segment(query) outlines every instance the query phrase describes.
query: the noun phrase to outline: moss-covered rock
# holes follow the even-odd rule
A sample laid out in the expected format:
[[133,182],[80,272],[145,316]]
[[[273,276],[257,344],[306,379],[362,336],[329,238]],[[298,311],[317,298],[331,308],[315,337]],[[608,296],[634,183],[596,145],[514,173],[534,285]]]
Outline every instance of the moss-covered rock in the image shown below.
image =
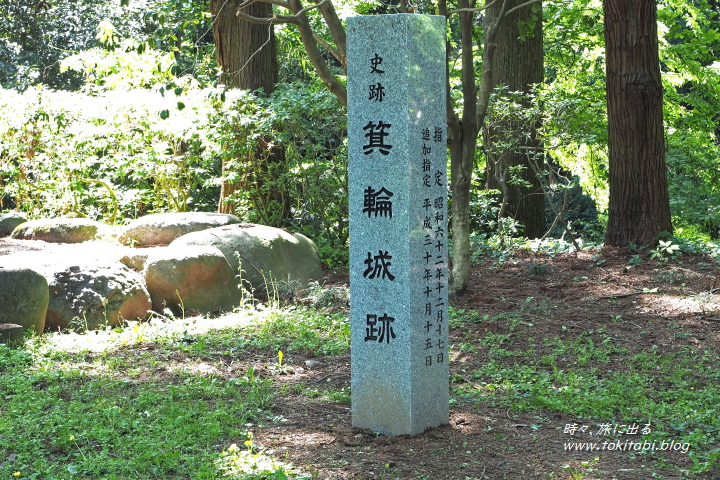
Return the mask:
[[92,220],[80,218],[58,218],[54,219],[41,219],[28,221],[20,224],[13,230],[11,237],[15,239],[28,240],[40,240],[52,243],[79,243],[97,239],[103,237],[112,235],[114,227],[109,226]]
[[44,328],[49,299],[49,290],[48,283],[43,275],[29,268],[0,268],[0,323],[7,323],[18,324],[24,329],[31,329],[41,334]]
[[4,344],[10,346],[21,344],[23,339],[24,331],[23,326],[16,324],[4,323],[0,323],[0,344]]
[[240,219],[233,215],[217,213],[193,212],[184,212],[182,213],[169,213],[148,215],[134,220],[124,227],[118,239],[122,244],[136,246],[167,245],[177,238],[189,233],[232,224],[240,224]]
[[171,246],[163,249],[157,249],[148,256],[143,274],[155,310],[162,311],[166,306],[176,314],[181,314],[183,310],[192,310],[202,313],[208,313],[218,311],[229,311],[240,302],[240,292],[234,272],[221,252],[216,248],[209,246]]
[[9,213],[0,214],[0,237],[9,236],[14,230],[17,226],[23,223],[28,222],[24,214],[20,212],[7,212]]
[[268,290],[267,285],[278,281],[289,282],[297,287],[304,287],[309,281],[320,281],[322,277],[321,265],[316,246],[310,239],[298,233],[292,234],[280,229],[266,226],[245,224],[221,227],[206,231],[190,233],[174,241],[170,246],[207,245],[217,247],[223,254],[235,273],[242,271],[243,282],[249,283],[254,290],[264,292]]
[[79,331],[92,330],[121,324],[123,320],[137,320],[146,318],[151,308],[149,294],[142,281],[141,276],[118,262],[109,262],[92,266],[88,264],[50,266],[46,268],[45,273],[49,278],[50,299],[46,319],[46,327],[54,329],[61,328],[69,328]]

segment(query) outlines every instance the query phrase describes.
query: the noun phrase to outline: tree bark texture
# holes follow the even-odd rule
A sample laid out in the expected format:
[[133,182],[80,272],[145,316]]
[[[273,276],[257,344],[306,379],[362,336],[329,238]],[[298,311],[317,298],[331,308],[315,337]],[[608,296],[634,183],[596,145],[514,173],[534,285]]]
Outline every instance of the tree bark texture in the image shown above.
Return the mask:
[[[213,18],[213,33],[216,47],[217,61],[221,69],[220,82],[228,87],[254,91],[261,90],[265,96],[273,92],[279,78],[274,29],[272,24],[256,24],[238,18],[236,13],[240,0],[211,0],[210,5]],[[285,163],[284,149],[276,146],[268,147],[274,143],[269,138],[258,146],[258,152],[241,161],[254,163],[253,168],[246,168],[246,172],[257,172],[240,182],[222,181],[218,211],[222,213],[234,213],[234,205],[227,201],[228,197],[246,185],[253,185],[252,190],[256,192],[263,192],[265,198],[257,200],[280,210],[272,217],[279,218],[276,227],[291,215],[290,200],[281,187],[272,184],[266,189],[262,184],[272,172],[278,171],[278,166]],[[253,2],[241,10],[246,13],[255,17],[266,18],[272,17],[272,5],[264,2]],[[229,174],[227,164],[224,160],[222,167],[223,178]]]
[[[213,17],[213,30],[218,64],[221,68],[220,83],[229,87],[250,90],[262,89],[266,95],[272,93],[278,80],[278,66],[276,52],[274,29],[272,25],[264,25],[247,22],[237,18],[236,13],[240,0],[211,0],[210,5]],[[272,5],[264,2],[254,2],[243,8],[243,11],[253,16],[265,18],[272,17]]]
[[[545,201],[539,176],[543,169],[541,146],[535,135],[536,126],[529,126],[533,131],[527,132],[528,124],[510,122],[489,126],[484,132],[484,139],[486,159],[486,188],[501,190],[504,207],[501,216],[510,217],[524,226],[524,235],[530,238],[541,238],[545,232]],[[541,10],[534,13],[537,17],[532,32],[527,32],[524,39],[520,39],[521,29],[528,28],[519,22],[529,22],[533,13],[531,5],[510,13],[503,19],[497,34],[493,86],[507,85],[509,92],[529,93],[532,85],[542,82],[544,77],[542,19]],[[503,4],[498,3],[487,9],[487,22],[495,22]],[[519,175],[522,184],[510,184],[510,168],[516,166],[524,167]],[[514,8],[527,0],[510,0],[507,8]],[[509,143],[517,148],[502,148]]]
[[[451,163],[451,188],[452,194],[451,217],[451,229],[453,242],[449,283],[449,294],[454,295],[462,294],[466,289],[469,281],[471,254],[469,223],[469,205],[473,164],[478,129],[477,120],[477,103],[473,48],[473,13],[463,12],[459,14],[461,45],[463,102],[462,118],[458,118],[452,105],[448,87],[448,141]],[[458,8],[469,8],[469,0],[458,0]]]
[[662,104],[662,90],[658,46],[656,0],[604,0],[609,148],[609,184],[610,190],[608,223],[605,241],[606,245],[623,247],[632,242],[637,245],[652,245],[657,239],[658,234],[672,231],[665,156]]

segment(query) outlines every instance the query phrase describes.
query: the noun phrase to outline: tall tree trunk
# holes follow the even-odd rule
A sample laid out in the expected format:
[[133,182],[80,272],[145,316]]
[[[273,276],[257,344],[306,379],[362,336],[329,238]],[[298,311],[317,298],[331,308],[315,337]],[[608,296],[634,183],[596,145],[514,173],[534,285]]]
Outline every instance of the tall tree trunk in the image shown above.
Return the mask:
[[[256,91],[261,89],[265,96],[273,92],[278,81],[278,67],[274,29],[273,25],[256,24],[238,18],[236,12],[241,0],[210,0],[210,9],[213,16],[213,32],[217,55],[217,62],[221,69],[220,83],[232,88]],[[273,142],[268,141],[258,146],[259,151],[255,158],[247,160],[256,162],[260,159],[266,159],[262,163],[269,171],[276,170],[277,165],[284,162],[284,151],[276,146],[271,152],[261,151]],[[280,210],[278,217],[281,222],[290,216],[290,203],[286,195],[276,187],[271,187],[266,201],[273,202]],[[241,186],[237,182],[223,181],[218,209],[222,213],[234,213],[233,204],[225,200]],[[264,2],[253,2],[241,10],[246,14],[261,18],[272,18],[272,5]],[[223,162],[223,177],[228,173],[226,162]],[[261,181],[262,170],[255,181]]]
[[[511,122],[491,126],[483,132],[486,157],[486,188],[501,190],[503,203],[502,216],[510,217],[524,226],[524,235],[529,238],[541,238],[545,232],[545,202],[539,175],[543,169],[541,150],[535,134],[537,126]],[[513,11],[504,18],[497,34],[493,86],[507,86],[509,92],[529,93],[533,84],[542,83],[544,76],[542,18],[541,2]],[[499,2],[487,10],[488,21],[495,22],[503,6]],[[522,167],[518,174],[520,182],[510,182],[510,167]],[[509,0],[509,8],[523,4],[527,0]],[[535,26],[529,31],[521,30],[528,28],[528,21]],[[501,145],[513,145],[509,149]]]
[[[451,218],[451,229],[453,241],[449,286],[449,293],[453,295],[464,293],[469,281],[471,250],[470,242],[469,209],[472,174],[476,141],[478,133],[476,88],[473,49],[473,14],[469,12],[459,12],[461,44],[463,105],[461,120],[452,108],[448,82],[448,140],[451,162],[451,189],[452,195]],[[458,8],[470,8],[469,0],[458,0]]]
[[656,0],[604,0],[609,148],[609,212],[605,243],[612,246],[626,246],[631,242],[638,245],[651,245],[659,233],[672,231],[668,191],[662,109],[662,89],[659,63]]

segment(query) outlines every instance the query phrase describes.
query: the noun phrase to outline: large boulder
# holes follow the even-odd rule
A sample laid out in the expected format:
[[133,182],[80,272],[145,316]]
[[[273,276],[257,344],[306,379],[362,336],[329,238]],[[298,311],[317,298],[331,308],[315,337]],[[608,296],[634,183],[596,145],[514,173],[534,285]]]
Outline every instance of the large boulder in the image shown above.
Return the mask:
[[46,327],[54,329],[59,328],[71,328],[77,330],[91,330],[120,324],[125,320],[145,319],[150,314],[151,306],[149,294],[142,281],[141,276],[118,262],[109,262],[101,264],[92,264],[64,265],[48,269],[45,273],[49,278],[50,299],[46,319]]
[[240,219],[234,215],[217,213],[193,212],[171,213],[147,215],[132,221],[124,228],[119,237],[119,241],[126,245],[144,246],[157,245],[167,245],[177,238],[189,233],[232,224],[240,224]]
[[9,213],[0,214],[0,237],[9,236],[17,226],[21,224],[27,222],[27,220],[24,214],[20,212],[12,212],[7,212]]
[[49,292],[48,283],[43,275],[30,268],[0,268],[0,323],[8,323],[17,324],[26,329],[32,329],[38,333],[42,333],[44,327],[49,298]]
[[191,233],[177,239],[170,246],[208,245],[218,248],[224,255],[234,272],[241,272],[244,287],[249,283],[252,289],[261,292],[268,292],[268,284],[279,281],[285,281],[296,287],[304,287],[309,281],[320,281],[322,277],[321,265],[316,245],[310,239],[298,233],[292,234],[276,228],[266,226],[245,224],[221,227],[206,231]]
[[153,309],[161,311],[169,307],[176,315],[182,314],[184,310],[192,310],[202,313],[218,311],[229,311],[240,302],[240,291],[234,271],[230,266],[221,251],[211,246],[171,246],[166,248],[152,251],[146,261],[143,275],[152,300]]
[[81,218],[58,218],[54,219],[43,219],[27,221],[18,225],[11,234],[11,238],[15,239],[30,240],[40,240],[52,243],[79,243],[97,239],[106,236],[112,235],[114,227],[109,226],[92,220]]

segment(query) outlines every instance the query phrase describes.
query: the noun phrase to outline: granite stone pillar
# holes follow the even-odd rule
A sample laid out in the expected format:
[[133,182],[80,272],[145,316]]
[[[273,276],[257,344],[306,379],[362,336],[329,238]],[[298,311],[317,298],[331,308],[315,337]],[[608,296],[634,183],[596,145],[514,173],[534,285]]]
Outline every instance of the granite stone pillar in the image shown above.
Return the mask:
[[347,21],[348,88],[348,137],[349,159],[352,421],[354,427],[369,429],[389,436],[418,434],[428,429],[447,424],[449,407],[448,336],[447,180],[446,176],[445,17],[408,14],[351,17]]

